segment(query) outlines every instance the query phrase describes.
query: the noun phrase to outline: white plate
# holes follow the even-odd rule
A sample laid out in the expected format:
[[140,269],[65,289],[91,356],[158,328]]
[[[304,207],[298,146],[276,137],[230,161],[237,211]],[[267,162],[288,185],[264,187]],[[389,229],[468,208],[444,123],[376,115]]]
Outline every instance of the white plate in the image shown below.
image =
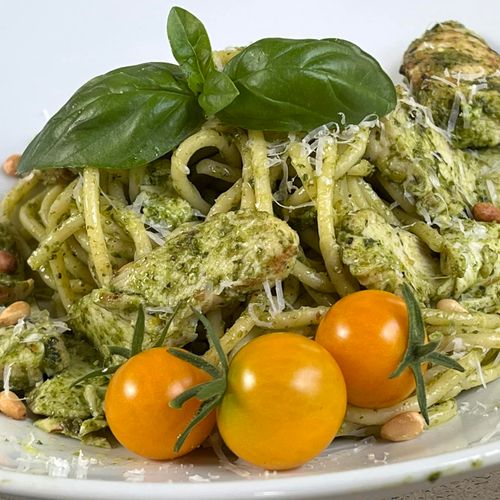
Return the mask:
[[[412,483],[500,464],[499,381],[459,397],[462,410],[459,416],[447,424],[427,432],[416,441],[398,444],[384,444],[371,439],[361,441],[339,440],[319,457],[300,469],[278,474],[263,472],[241,464],[235,469],[220,463],[207,451],[198,452],[181,461],[158,463],[145,461],[119,449],[104,451],[82,447],[78,442],[56,436],[49,436],[31,427],[29,422],[19,423],[0,417],[0,492],[47,498],[120,498],[239,499],[269,496],[291,498],[331,498],[335,496],[359,495],[363,498],[385,488],[388,495]],[[0,81],[0,158],[22,150],[30,139],[43,125],[47,116],[55,112],[76,88],[91,77],[116,67],[151,60],[171,60],[165,33],[166,15],[172,3],[161,0],[142,2],[132,0],[29,1],[0,3],[0,61],[3,69]],[[265,36],[304,37],[338,37],[351,39],[377,58],[395,79],[402,54],[409,42],[438,20],[457,19],[481,33],[497,50],[500,44],[497,23],[499,11],[496,0],[461,0],[408,2],[371,0],[350,2],[309,0],[304,2],[257,0],[238,2],[225,0],[216,2],[182,1],[182,6],[198,15],[207,27],[214,47],[241,45]],[[0,175],[0,196],[10,185],[10,179]]]

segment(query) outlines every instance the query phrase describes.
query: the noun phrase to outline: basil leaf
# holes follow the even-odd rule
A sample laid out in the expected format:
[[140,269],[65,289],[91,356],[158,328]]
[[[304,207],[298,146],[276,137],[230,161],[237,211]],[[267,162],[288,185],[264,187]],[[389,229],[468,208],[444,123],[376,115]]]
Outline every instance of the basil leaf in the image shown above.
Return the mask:
[[36,169],[91,166],[99,168],[126,169],[146,164],[164,155],[199,128],[204,119],[203,113],[178,67],[174,65],[163,63],[147,63],[134,66],[120,68],[93,79],[81,87],[33,140],[23,154],[17,171],[23,173]]
[[178,62],[187,79],[188,84],[193,93],[198,94],[202,92],[206,76],[211,72],[215,70],[212,54],[211,46],[208,35],[201,21],[189,12],[179,7],[173,7],[170,11],[167,23],[167,32],[173,55]]
[[272,38],[260,40],[244,49],[227,64],[224,71],[234,82],[240,93],[230,105],[217,115],[222,121],[249,129],[280,131],[309,130],[326,123],[341,121],[339,113],[344,113],[347,123],[357,124],[369,114],[385,115],[395,107],[396,95],[393,83],[375,59],[350,42],[336,39],[314,40],[297,40]]
[[193,93],[199,94],[198,102],[208,116],[214,115],[230,104],[239,93],[236,87],[228,76],[216,70],[212,55],[212,49],[208,35],[201,21],[187,11],[179,7],[173,7],[169,14],[167,25],[167,32],[173,54],[185,75],[189,86]]
[[204,110],[208,116],[214,115],[229,105],[238,96],[239,92],[236,86],[228,76],[221,72],[215,70],[208,74],[203,90],[199,96],[198,101],[200,105]]

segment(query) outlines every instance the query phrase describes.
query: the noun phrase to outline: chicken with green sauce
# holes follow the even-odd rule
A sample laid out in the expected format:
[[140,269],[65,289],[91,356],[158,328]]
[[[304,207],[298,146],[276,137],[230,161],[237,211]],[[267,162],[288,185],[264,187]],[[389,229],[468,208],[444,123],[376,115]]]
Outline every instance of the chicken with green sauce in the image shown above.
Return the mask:
[[412,42],[405,54],[401,71],[408,79],[417,101],[431,109],[435,123],[450,133],[454,144],[461,148],[495,146],[500,144],[500,56],[481,38],[458,22],[449,21],[437,24],[420,38]]
[[445,135],[433,122],[429,109],[418,104],[403,86],[398,86],[398,103],[395,110],[381,120],[381,126],[372,131],[367,151],[367,157],[377,167],[377,176],[384,187],[406,212],[417,214],[428,222],[436,222],[443,225],[449,224],[452,216],[467,216],[467,211],[477,202],[476,185],[480,182],[477,160],[452,147]]
[[344,218],[338,239],[342,252],[342,260],[348,267],[352,275],[365,287],[393,292],[397,292],[404,283],[410,284],[421,302],[428,303],[435,298],[438,290],[440,271],[438,262],[424,242],[415,235],[399,227],[392,226],[380,215],[370,209],[363,209],[349,214]]
[[484,223],[465,219],[463,220],[456,220],[454,226],[441,231],[443,238],[443,247],[440,255],[442,272],[453,279],[453,287],[451,297],[460,298],[462,303],[469,309],[487,312],[498,312],[498,299],[500,295],[500,223]]
[[142,180],[142,189],[130,207],[133,211],[139,214],[145,225],[154,230],[164,237],[169,233],[182,224],[187,222],[191,222],[195,220],[195,215],[194,210],[188,202],[179,196],[173,187],[170,169],[170,160],[161,159],[152,163],[147,169]]
[[21,391],[29,390],[46,377],[51,377],[62,371],[69,366],[69,357],[62,334],[68,329],[63,322],[50,319],[47,311],[33,311],[31,315],[14,325],[0,328],[0,376],[4,385],[8,385],[12,390]]
[[191,308],[196,308],[204,312],[243,300],[247,294],[262,289],[262,282],[286,279],[291,270],[298,252],[298,236],[285,222],[264,212],[240,211],[216,215],[201,224],[180,226],[167,240],[165,245],[156,249],[146,257],[128,265],[116,275],[107,289],[97,289],[74,305],[70,314],[70,323],[74,331],[86,337],[105,358],[109,357],[109,346],[130,347],[138,308],[144,304],[146,314],[145,348],[155,345],[173,311],[180,304],[167,336],[166,345],[184,345],[196,338],[196,319]]
[[106,421],[104,417],[103,403],[108,380],[104,377],[95,377],[74,386],[78,380],[96,368],[96,362],[99,358],[98,354],[88,343],[67,335],[66,340],[68,356],[68,368],[46,381],[40,383],[27,394],[28,406],[33,413],[46,417],[36,421],[35,425],[46,432],[63,434],[81,440],[86,444],[108,448],[109,444],[105,436],[100,435],[99,431],[107,427]]

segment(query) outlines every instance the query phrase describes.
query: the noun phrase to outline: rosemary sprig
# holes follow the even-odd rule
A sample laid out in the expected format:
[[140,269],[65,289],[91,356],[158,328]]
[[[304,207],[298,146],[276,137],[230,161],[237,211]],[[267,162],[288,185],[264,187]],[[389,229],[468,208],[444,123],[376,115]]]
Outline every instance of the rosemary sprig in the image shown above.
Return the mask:
[[219,405],[227,389],[227,381],[228,361],[221,345],[218,337],[212,325],[208,319],[196,309],[192,308],[193,312],[201,323],[204,325],[210,345],[213,346],[217,353],[220,361],[220,367],[213,365],[200,356],[191,353],[182,349],[172,348],[169,349],[170,354],[190,363],[210,375],[212,379],[204,383],[195,386],[185,391],[170,402],[170,406],[177,409],[181,408],[185,402],[193,398],[198,399],[201,403],[197,411],[191,421],[178,438],[174,447],[175,453],[179,452],[193,428],[209,414],[213,409]]
[[428,425],[429,419],[425,384],[421,364],[429,362],[462,372],[465,370],[457,361],[444,354],[435,351],[440,342],[436,341],[425,343],[425,328],[424,323],[419,305],[410,287],[405,283],[402,287],[403,296],[408,310],[408,341],[407,348],[402,360],[396,369],[389,377],[394,378],[398,376],[408,367],[412,370],[415,379],[417,400],[421,413]]

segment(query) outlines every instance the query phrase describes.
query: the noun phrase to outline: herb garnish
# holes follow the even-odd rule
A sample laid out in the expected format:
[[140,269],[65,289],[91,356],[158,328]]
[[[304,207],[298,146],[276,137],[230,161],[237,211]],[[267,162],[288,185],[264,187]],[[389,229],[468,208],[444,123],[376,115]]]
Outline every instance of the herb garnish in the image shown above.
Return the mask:
[[[142,351],[143,347],[145,327],[145,313],[142,303],[139,307],[130,349],[122,346],[108,346],[108,350],[111,355],[117,355],[129,359]],[[101,376],[108,376],[113,374],[121,367],[123,363],[119,363],[108,367],[99,368],[88,373],[76,380],[71,386],[71,388],[87,380]],[[167,323],[164,328],[154,347],[162,347],[169,329],[182,303],[178,303]]]
[[169,348],[169,353],[184,361],[188,362],[212,376],[212,380],[193,387],[187,390],[170,402],[170,407],[180,409],[185,402],[194,397],[201,401],[201,404],[192,420],[181,434],[175,444],[174,451],[178,452],[187,438],[192,429],[210,413],[215,408],[219,405],[226,391],[227,385],[227,374],[229,367],[227,358],[224,352],[218,337],[209,320],[197,310],[193,308],[193,312],[205,327],[210,345],[216,350],[220,362],[220,366],[215,366],[208,362],[202,357],[191,353],[182,349],[174,348]]
[[408,342],[407,349],[402,360],[396,369],[389,377],[394,378],[400,375],[408,366],[413,372],[416,384],[416,394],[421,414],[424,418],[427,424],[429,424],[429,419],[425,386],[421,365],[423,363],[429,362],[462,372],[465,370],[457,361],[441,353],[436,352],[439,341],[425,342],[425,330],[424,323],[419,305],[410,287],[405,283],[402,287],[403,298],[405,300],[408,312]]
[[169,14],[167,31],[173,54],[180,65],[155,62],[120,68],[93,79],[81,87],[50,120],[24,151],[17,172],[23,174],[35,169],[95,167],[99,168],[128,169],[144,165],[168,153],[183,140],[200,128],[206,118],[214,115],[231,125],[270,131],[295,131],[308,130],[330,122],[342,124],[357,123],[367,115],[376,114],[381,118],[395,107],[396,99],[394,85],[375,59],[350,42],[338,39],[300,40],[270,38],[255,42],[236,55],[222,71],[216,70],[209,38],[203,24],[194,16],[182,8],[174,7]]
[[186,77],[188,85],[194,94],[198,96],[198,103],[208,116],[212,116],[227,106],[235,99],[239,92],[232,80],[226,74],[216,70],[212,55],[212,50],[208,35],[202,23],[194,16],[182,8],[173,7],[168,17],[167,28],[168,36],[172,51]]

